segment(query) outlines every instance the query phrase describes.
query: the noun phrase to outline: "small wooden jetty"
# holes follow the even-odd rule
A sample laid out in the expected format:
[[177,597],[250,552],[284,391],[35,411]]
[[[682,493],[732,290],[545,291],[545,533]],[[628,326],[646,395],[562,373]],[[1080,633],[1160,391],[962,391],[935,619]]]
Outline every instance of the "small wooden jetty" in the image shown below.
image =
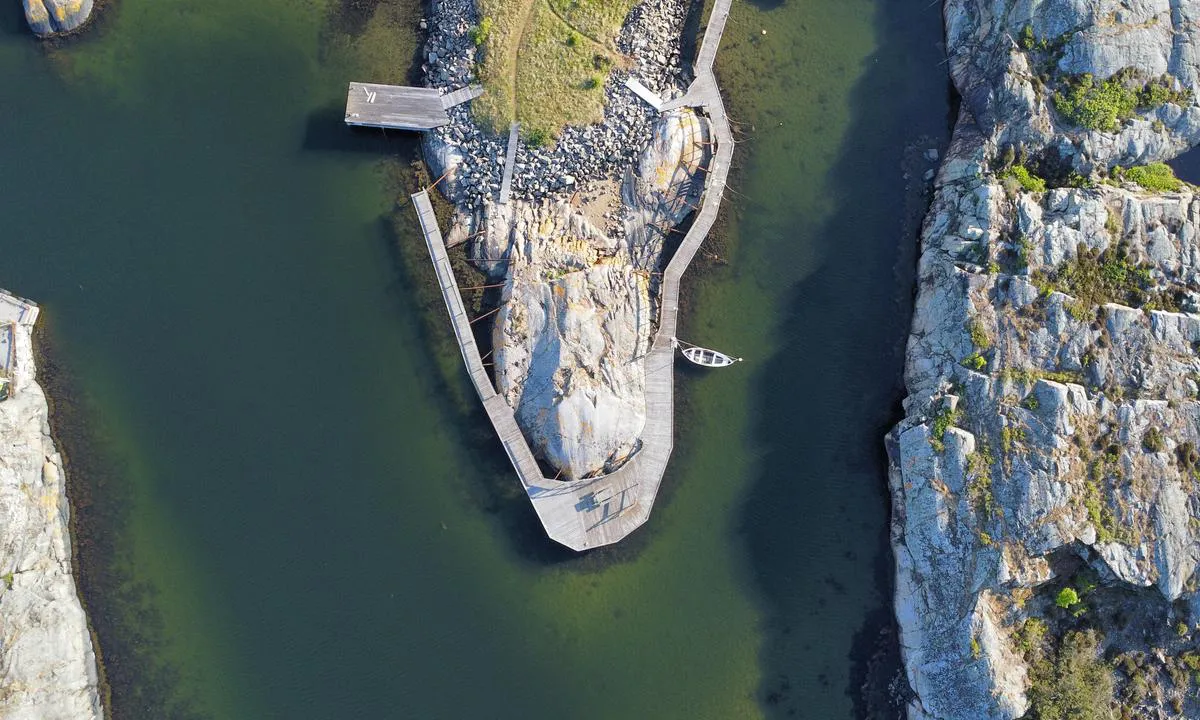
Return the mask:
[[425,131],[451,123],[447,109],[480,96],[484,90],[478,86],[470,86],[443,95],[438,89],[351,82],[348,91],[345,115],[345,121],[347,125],[418,131]]
[[[716,219],[730,167],[734,143],[712,67],[732,0],[715,0],[695,66],[696,78],[685,95],[663,107],[697,107],[710,118],[716,149],[708,169],[705,192],[692,225],[662,276],[659,328],[644,359],[646,376],[646,422],[641,435],[642,446],[619,470],[603,476],[566,482],[544,477],[525,438],[517,424],[514,409],[496,391],[482,361],[427,191],[415,193],[412,197],[468,374],[548,537],[578,552],[618,542],[647,521],[673,448],[674,421],[673,386],[676,329],[681,278]],[[506,175],[513,163],[512,142]]]

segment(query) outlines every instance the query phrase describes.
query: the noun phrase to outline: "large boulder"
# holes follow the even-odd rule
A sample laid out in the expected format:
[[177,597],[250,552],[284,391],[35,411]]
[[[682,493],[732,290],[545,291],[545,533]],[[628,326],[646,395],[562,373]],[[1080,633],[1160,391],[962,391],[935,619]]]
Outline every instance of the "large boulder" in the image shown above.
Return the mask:
[[72,31],[83,25],[90,17],[93,7],[93,0],[23,0],[24,9],[28,23],[35,34],[45,37]]

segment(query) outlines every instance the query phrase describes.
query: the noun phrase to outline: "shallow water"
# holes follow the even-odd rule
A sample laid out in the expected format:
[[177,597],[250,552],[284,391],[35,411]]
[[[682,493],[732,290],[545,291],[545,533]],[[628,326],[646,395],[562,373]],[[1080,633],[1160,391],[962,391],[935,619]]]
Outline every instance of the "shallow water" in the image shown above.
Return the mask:
[[75,472],[85,593],[102,644],[117,718],[571,717],[608,718],[855,717],[862,661],[885,622],[889,577],[881,435],[895,415],[915,256],[913,216],[921,209],[901,177],[906,144],[943,140],[948,106],[937,9],[918,2],[851,0],[735,6],[718,66],[743,143],[730,221],[694,273],[683,336],[748,358],[731,371],[682,372],[678,450],[650,526],[614,550],[576,558],[544,541],[465,383],[429,289],[414,218],[396,205],[413,143],[340,127],[345,80],[402,81],[413,54],[413,6],[402,3],[201,0],[119,0],[83,38],[43,49],[23,32],[19,13],[0,14],[0,98],[22,98],[22,112],[0,112],[3,285],[44,305],[53,364],[61,373],[60,429]]

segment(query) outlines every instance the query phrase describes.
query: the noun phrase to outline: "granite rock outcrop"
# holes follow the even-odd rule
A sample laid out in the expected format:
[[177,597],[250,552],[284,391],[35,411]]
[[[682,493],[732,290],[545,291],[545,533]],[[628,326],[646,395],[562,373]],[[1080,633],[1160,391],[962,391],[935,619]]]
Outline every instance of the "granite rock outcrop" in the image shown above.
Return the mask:
[[97,666],[89,626],[74,583],[68,522],[69,514],[62,460],[51,439],[46,400],[35,378],[31,329],[37,313],[37,307],[6,294],[0,295],[0,351],[5,357],[4,400],[0,402],[0,717],[10,720],[100,720],[102,715]]
[[[1196,700],[1165,678],[1187,664],[1200,609],[1196,570],[1200,555],[1200,314],[1200,196],[1171,177],[1156,184],[1121,168],[1167,160],[1200,142],[1195,3],[1160,2],[947,0],[944,6],[951,76],[964,101],[922,232],[918,294],[906,359],[905,417],[887,437],[893,505],[892,541],[896,565],[895,605],[910,688],[909,720],[1013,720],[1030,712],[1039,670],[1054,656],[1055,633],[1083,627],[1099,630],[1106,657],[1130,660],[1116,676],[1124,712],[1144,718],[1196,716]],[[1065,607],[1055,592],[1078,586],[1085,592],[1081,602]]]

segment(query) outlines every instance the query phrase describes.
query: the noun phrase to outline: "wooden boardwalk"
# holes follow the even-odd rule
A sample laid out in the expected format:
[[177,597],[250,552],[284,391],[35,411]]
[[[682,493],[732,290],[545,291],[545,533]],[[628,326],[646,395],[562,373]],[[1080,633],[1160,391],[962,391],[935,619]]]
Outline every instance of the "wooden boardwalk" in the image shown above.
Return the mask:
[[646,422],[641,435],[642,447],[618,471],[596,478],[562,482],[544,477],[508,403],[495,390],[484,367],[427,193],[423,191],[412,196],[467,370],[488,415],[548,536],[557,542],[578,551],[616,543],[647,521],[673,448],[674,420],[673,400],[674,338],[677,321],[681,277],[716,220],[729,171],[734,145],[724,106],[711,69],[732,0],[716,0],[695,65],[696,79],[684,96],[663,107],[700,107],[710,118],[716,151],[709,165],[704,196],[693,224],[664,272],[661,294],[659,328],[644,360],[646,375]]
[[519,123],[513,122],[510,127],[505,163],[502,173],[502,183],[498,202],[502,205],[508,205],[511,192],[511,184],[519,142]]
[[444,95],[438,89],[351,82],[348,89],[345,117],[347,125],[419,131],[425,131],[451,123],[447,109],[479,96],[483,89],[477,85],[463,88]]

